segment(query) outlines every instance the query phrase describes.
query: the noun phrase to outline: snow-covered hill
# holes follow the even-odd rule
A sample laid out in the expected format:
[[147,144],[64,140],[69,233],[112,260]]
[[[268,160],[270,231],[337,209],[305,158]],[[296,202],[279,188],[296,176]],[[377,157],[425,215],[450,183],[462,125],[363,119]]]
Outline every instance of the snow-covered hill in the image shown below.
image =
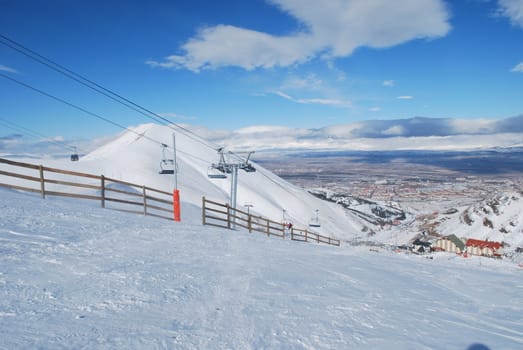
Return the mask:
[[508,250],[523,246],[523,197],[521,193],[517,192],[512,192],[493,196],[469,207],[461,208],[454,213],[452,212],[448,214],[443,213],[433,220],[438,223],[436,231],[444,235],[454,234],[459,237],[463,237],[494,241],[507,243]]
[[366,248],[324,246],[270,238],[263,235],[205,227],[197,224],[200,212],[187,210],[185,222],[178,223],[100,208],[94,202],[52,197],[43,200],[37,195],[0,189],[0,349],[363,349],[480,350],[519,349],[523,347],[523,287],[521,283],[521,268],[509,261],[439,254],[432,260],[421,256],[398,254],[389,251],[371,252]]
[[[321,227],[313,229],[318,233],[342,239],[349,239],[362,229],[362,223],[356,218],[347,213],[340,207],[316,198],[303,189],[292,185],[254,162],[257,171],[249,173],[240,171],[238,181],[237,205],[239,209],[245,209],[244,204],[253,204],[251,211],[268,218],[281,221],[285,209],[285,220],[293,222],[295,227],[306,228],[318,209]],[[130,182],[170,191],[174,185],[173,176],[158,174],[162,157],[162,147],[153,140],[170,146],[171,151],[165,153],[172,159],[172,128],[153,124],[143,124],[123,133],[117,138],[83,157],[78,162],[56,159],[46,159],[44,165],[103,175]],[[209,166],[220,159],[217,151],[198,139],[176,131],[177,160],[179,169],[178,186],[180,190],[182,203],[201,206],[202,195],[215,201],[228,202],[230,190],[230,179],[211,179],[207,176]],[[182,205],[182,221],[184,209]]]

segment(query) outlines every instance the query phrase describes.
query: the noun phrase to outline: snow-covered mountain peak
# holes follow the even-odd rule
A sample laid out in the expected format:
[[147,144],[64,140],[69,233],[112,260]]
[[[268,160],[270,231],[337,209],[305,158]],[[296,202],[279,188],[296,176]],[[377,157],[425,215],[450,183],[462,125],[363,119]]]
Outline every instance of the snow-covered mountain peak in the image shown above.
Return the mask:
[[[71,165],[81,171],[101,174],[123,180],[169,191],[174,187],[173,176],[159,174],[162,158],[173,159],[173,132],[176,140],[176,156],[179,170],[177,178],[182,202],[200,207],[202,197],[224,202],[229,202],[230,186],[230,179],[212,179],[208,177],[209,167],[219,161],[218,147],[184,130],[153,124],[142,124],[122,133],[115,139],[85,156],[76,164]],[[340,207],[333,203],[328,203],[313,196],[305,190],[295,186],[280,178],[268,170],[253,162],[257,172],[239,172],[238,181],[237,203],[238,209],[246,209],[242,206],[247,203],[252,204],[251,211],[276,221],[283,220],[293,222],[295,227],[306,228],[318,209],[321,227],[313,229],[318,233],[348,239],[360,232],[363,227],[359,219],[348,214]],[[225,151],[225,157],[228,162],[238,162],[237,155],[232,155]],[[163,150],[162,144],[169,146]]]

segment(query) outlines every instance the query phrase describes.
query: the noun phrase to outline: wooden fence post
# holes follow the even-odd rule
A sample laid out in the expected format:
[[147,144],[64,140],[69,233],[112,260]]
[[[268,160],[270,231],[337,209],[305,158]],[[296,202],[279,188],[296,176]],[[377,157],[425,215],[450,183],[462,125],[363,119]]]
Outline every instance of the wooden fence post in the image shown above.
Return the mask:
[[248,227],[249,233],[252,233],[252,215],[249,214],[248,217]]
[[308,232],[306,228],[305,231],[305,242],[308,242]]
[[105,176],[103,175],[101,175],[101,204],[102,208],[105,208]]
[[202,225],[206,225],[206,200],[204,195],[202,198]]
[[42,198],[45,199],[45,186],[44,173],[43,166],[41,165],[39,166],[40,178],[41,190]]
[[143,192],[143,201],[144,213],[142,214],[147,215],[147,206],[146,191],[146,187],[144,186],[142,186]]
[[268,220],[266,220],[267,234],[270,238],[270,224]]
[[294,240],[293,236],[293,232],[294,228],[292,227],[291,226],[290,232],[290,236],[291,240]]

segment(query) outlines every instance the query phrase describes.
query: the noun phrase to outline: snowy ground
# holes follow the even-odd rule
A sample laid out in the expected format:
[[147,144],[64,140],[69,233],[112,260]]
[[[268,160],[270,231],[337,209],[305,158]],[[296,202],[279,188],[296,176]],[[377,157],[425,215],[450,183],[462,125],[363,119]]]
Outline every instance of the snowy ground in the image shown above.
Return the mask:
[[261,235],[198,226],[198,208],[186,208],[187,222],[178,224],[165,220],[101,209],[92,202],[57,198],[40,199],[37,195],[0,190],[0,349],[64,348],[135,349],[467,349],[481,343],[491,350],[523,348],[523,270],[505,261],[465,259],[449,255],[439,255],[434,260],[389,252],[372,252],[365,248],[322,246],[272,238]]

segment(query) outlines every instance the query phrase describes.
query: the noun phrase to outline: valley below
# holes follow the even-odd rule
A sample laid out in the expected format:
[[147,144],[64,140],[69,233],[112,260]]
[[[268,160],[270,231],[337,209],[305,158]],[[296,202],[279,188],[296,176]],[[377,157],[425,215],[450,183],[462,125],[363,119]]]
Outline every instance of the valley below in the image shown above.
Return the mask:
[[[284,179],[307,190],[318,197],[339,204],[368,223],[364,233],[357,236],[360,241],[375,237],[382,241],[389,237],[389,243],[406,244],[424,236],[438,237],[450,234],[461,236],[477,236],[483,239],[510,241],[514,247],[521,245],[523,234],[516,219],[503,218],[502,211],[492,207],[492,202],[522,209],[523,203],[516,202],[523,190],[523,149],[513,149],[460,152],[446,151],[320,152],[287,153],[277,157],[263,154],[258,162]],[[469,213],[475,208],[482,214],[477,217]],[[474,219],[481,221],[481,229],[473,224]]]

